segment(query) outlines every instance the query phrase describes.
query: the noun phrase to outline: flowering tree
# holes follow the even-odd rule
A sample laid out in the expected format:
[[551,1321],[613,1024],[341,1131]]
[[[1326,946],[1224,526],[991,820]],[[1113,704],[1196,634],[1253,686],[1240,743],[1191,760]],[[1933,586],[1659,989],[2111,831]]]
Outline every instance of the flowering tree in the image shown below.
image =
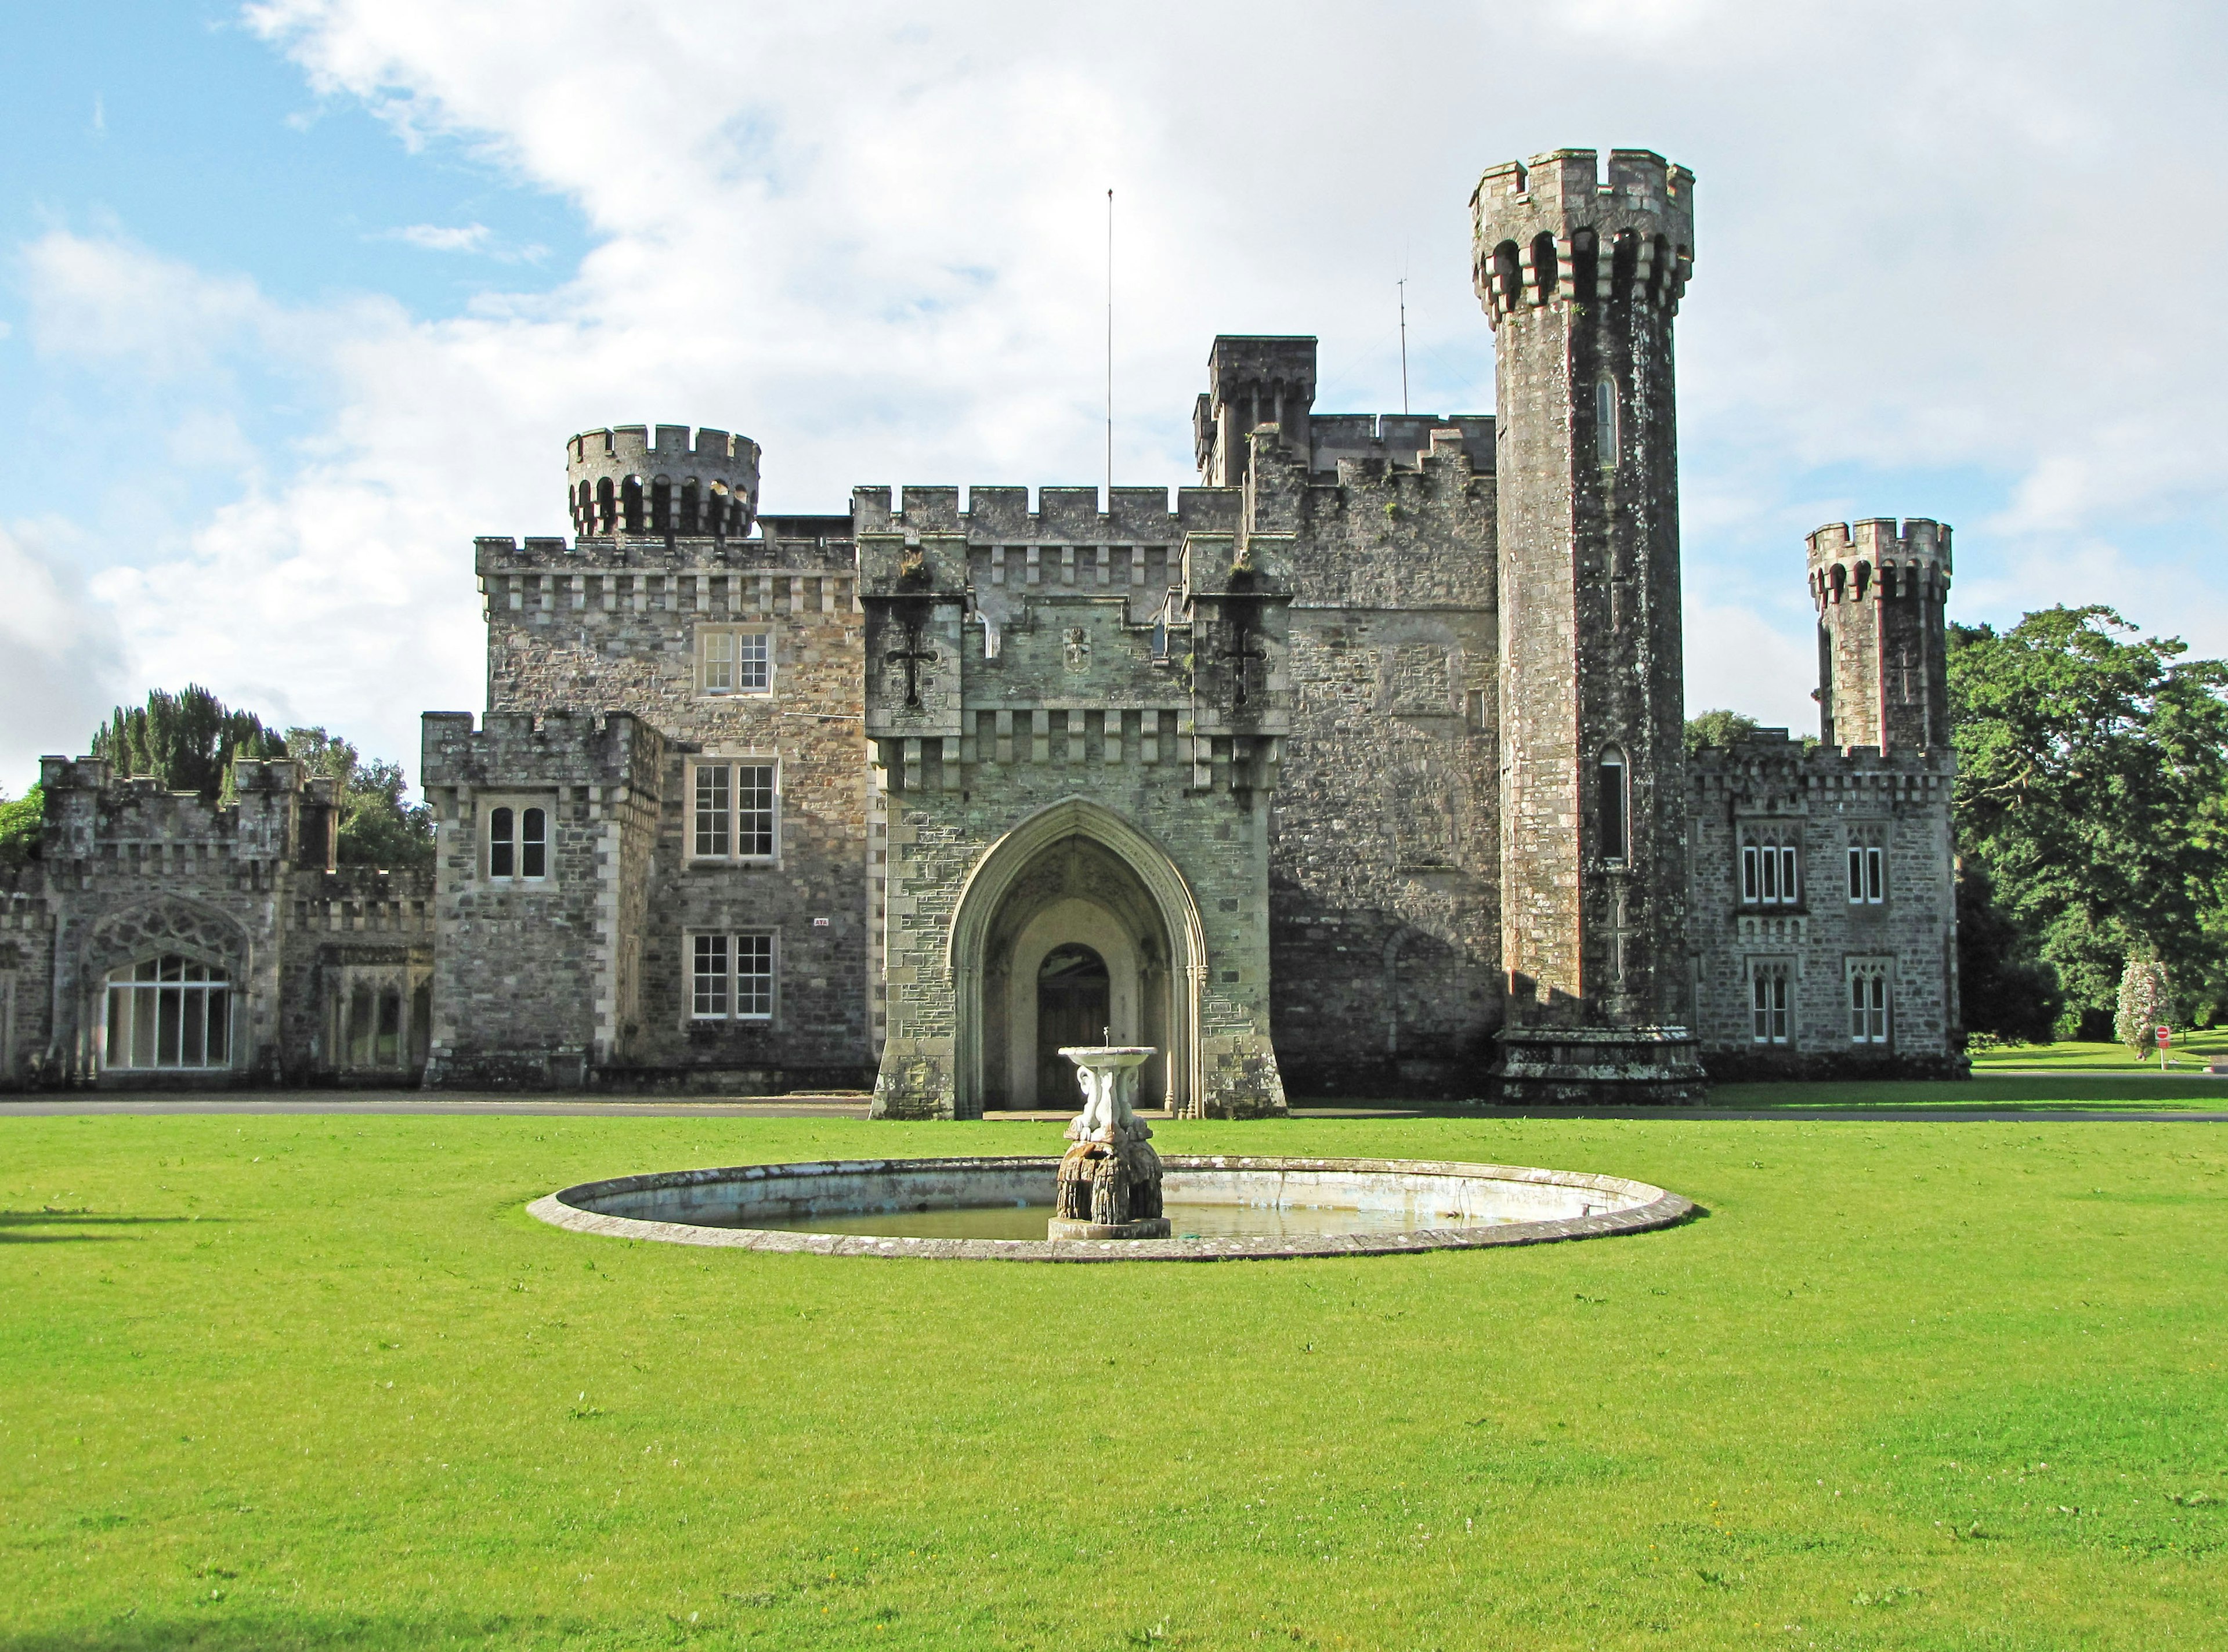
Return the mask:
[[2119,987],[2115,1023],[2115,1035],[2140,1061],[2152,1045],[2154,1028],[2169,1023],[2170,992],[2166,967],[2156,960],[2130,957],[2126,961]]

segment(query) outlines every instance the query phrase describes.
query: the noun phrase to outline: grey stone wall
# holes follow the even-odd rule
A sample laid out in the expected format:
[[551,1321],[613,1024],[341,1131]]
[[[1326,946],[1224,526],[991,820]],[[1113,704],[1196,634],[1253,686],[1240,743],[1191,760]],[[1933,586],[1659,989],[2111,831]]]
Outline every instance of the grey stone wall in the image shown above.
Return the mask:
[[[623,905],[625,840],[655,832],[668,751],[661,735],[629,713],[549,712],[540,718],[517,711],[490,714],[477,732],[469,713],[427,713],[420,780],[436,816],[437,875],[433,1015],[427,1086],[584,1086],[624,1035],[612,962],[628,927],[641,922]],[[488,812],[504,806],[544,808],[548,822],[547,877],[537,883],[490,877],[486,857]]]
[[[870,775],[861,730],[861,626],[848,525],[843,519],[769,519],[758,539],[620,536],[578,541],[480,539],[477,554],[489,627],[490,705],[496,711],[547,712],[574,705],[624,708],[667,738],[654,832],[613,846],[629,913],[599,984],[616,1030],[595,1081],[612,1085],[763,1091],[864,1085],[873,1073],[865,917]],[[703,861],[694,856],[689,776],[695,759],[772,761],[778,772],[778,853],[767,862]],[[778,936],[778,996],[773,1020],[709,1022],[691,1016],[688,946],[695,932],[771,931]],[[702,647],[705,632],[764,632],[771,649],[771,681],[765,693],[706,692]]]
[[1476,465],[1491,456],[1491,420],[1384,422],[1366,447],[1353,416],[1315,416],[1303,443],[1258,431],[1246,479],[1248,522],[1290,535],[1293,714],[1271,826],[1272,1022],[1287,1088],[1310,1094],[1476,1094],[1502,1012],[1499,960],[1496,575],[1494,477]]
[[[1689,908],[1697,1004],[1695,1027],[1713,1079],[1849,1075],[1961,1076],[1967,1069],[1957,1011],[1951,798],[1955,761],[1946,750],[1810,748],[1770,729],[1728,749],[1706,748],[1693,759],[1689,781],[1692,868]],[[1796,901],[1745,901],[1739,851],[1745,839],[1796,845],[1800,858]],[[1852,1041],[1847,982],[1851,963],[1885,965],[1892,985],[1886,1043]],[[1758,966],[1785,968],[1790,986],[1787,1043],[1757,1041],[1751,980]],[[1848,899],[1847,852],[1853,843],[1884,850],[1883,900]]]

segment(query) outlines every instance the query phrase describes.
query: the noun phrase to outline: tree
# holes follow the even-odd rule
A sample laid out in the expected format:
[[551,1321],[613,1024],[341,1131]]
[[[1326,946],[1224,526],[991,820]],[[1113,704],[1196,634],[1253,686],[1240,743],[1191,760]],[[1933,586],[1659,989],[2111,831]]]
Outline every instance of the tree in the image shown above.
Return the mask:
[[1685,746],[1689,755],[1703,746],[1727,747],[1755,732],[1761,726],[1756,718],[1730,711],[1719,709],[1702,711],[1685,723]]
[[2126,961],[2119,986],[2114,1024],[2115,1037],[2141,1060],[2152,1047],[2155,1028],[2171,1024],[2171,988],[2166,968],[2154,960],[2130,957]]
[[1998,903],[2054,970],[2066,998],[2062,1028],[2100,1037],[2113,1012],[2124,959],[2154,957],[2198,997],[2218,1002],[2228,993],[2228,664],[2190,659],[2179,639],[2135,638],[2135,628],[2108,607],[2038,610],[2003,634],[1986,626],[1950,628],[1948,663],[1958,774],[1954,802],[1961,852],[1991,874]]
[[39,845],[43,811],[43,793],[42,786],[34,785],[22,799],[10,800],[0,793],[0,864],[18,864],[34,857]]
[[382,761],[363,762],[356,747],[319,727],[289,728],[284,739],[287,754],[303,761],[312,775],[324,775],[340,782],[340,815],[336,856],[338,864],[374,865],[392,870],[431,867],[434,857],[432,813],[423,805],[406,805],[407,778],[400,764]]
[[1992,876],[1978,860],[1964,859],[1958,864],[1956,890],[1959,998],[1962,1019],[1967,1030],[2014,1042],[2051,1043],[2065,1002],[2053,969],[2034,954],[2033,943],[1996,902]]
[[116,708],[108,724],[95,733],[91,744],[92,755],[111,760],[118,776],[150,775],[167,789],[196,791],[209,798],[229,794],[232,761],[238,756],[265,757],[285,756],[284,741],[252,713],[232,711],[207,690],[190,684],[176,696],[157,690],[150,693],[144,706]]

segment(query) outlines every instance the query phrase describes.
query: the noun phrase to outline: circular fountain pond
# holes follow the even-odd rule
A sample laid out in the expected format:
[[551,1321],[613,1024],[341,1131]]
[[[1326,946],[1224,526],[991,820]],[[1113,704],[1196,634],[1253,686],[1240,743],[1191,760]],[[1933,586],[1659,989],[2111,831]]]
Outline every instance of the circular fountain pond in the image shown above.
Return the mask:
[[645,1174],[579,1184],[535,1202],[529,1214],[576,1232],[696,1245],[832,1254],[1047,1261],[1194,1260],[1366,1254],[1536,1243],[1641,1231],[1680,1221],[1693,1209],[1688,1200],[1644,1183],[1609,1176],[1533,1168],[1429,1161],[1163,1155],[1168,1239],[1047,1240],[1060,1160],[1052,1156],[916,1158],[764,1164]]

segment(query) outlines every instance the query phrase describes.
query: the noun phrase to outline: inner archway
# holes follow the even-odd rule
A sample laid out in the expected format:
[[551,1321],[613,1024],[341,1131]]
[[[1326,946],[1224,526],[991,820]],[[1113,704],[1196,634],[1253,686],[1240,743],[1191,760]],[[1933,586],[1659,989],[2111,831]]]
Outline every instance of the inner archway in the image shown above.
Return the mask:
[[952,924],[952,958],[958,1002],[957,1069],[964,1117],[978,1108],[1067,1108],[1079,1100],[1072,1071],[1056,1054],[1064,1044],[1149,1045],[1161,1052],[1140,1071],[1139,1105],[1185,1109],[1196,1088],[1197,1002],[1205,953],[1195,904],[1167,856],[1129,823],[1097,806],[1072,799],[1028,819],[993,847],[967,880]]
[[1062,1069],[1069,1065],[1059,1053],[1063,1048],[1098,1044],[1111,1035],[1110,976],[1106,963],[1094,949],[1080,944],[1062,944],[1048,954],[1036,969],[1036,1096],[1040,1106],[1053,1106],[1064,1089],[1073,1087]]

